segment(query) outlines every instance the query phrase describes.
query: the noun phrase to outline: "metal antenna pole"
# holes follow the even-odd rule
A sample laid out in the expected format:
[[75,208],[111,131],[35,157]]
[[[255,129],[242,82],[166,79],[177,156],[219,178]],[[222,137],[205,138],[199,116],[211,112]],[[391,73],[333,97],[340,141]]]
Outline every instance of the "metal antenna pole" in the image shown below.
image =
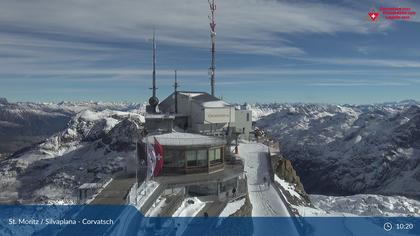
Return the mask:
[[177,70],[174,70],[174,77],[175,75],[174,80],[175,78],[174,85],[174,89],[176,93],[177,91],[177,89],[179,86],[177,78]]
[[159,103],[159,100],[156,95],[156,89],[157,91],[156,82],[156,45],[155,30],[153,33],[153,64],[152,83],[152,91],[152,95],[149,99],[149,105],[150,106],[146,107],[146,111],[153,114],[157,112],[156,109]]
[[152,74],[153,82],[152,87],[153,93],[153,97],[156,97],[156,45],[155,36],[155,32],[153,32],[153,76]]
[[177,75],[177,70],[173,71],[175,72],[175,79],[174,84],[173,88],[174,86],[175,105],[175,113],[178,113],[178,101],[177,96],[178,98],[177,94],[178,92],[177,90],[179,86],[178,84]]
[[211,60],[211,65],[209,69],[211,84],[211,95],[215,97],[215,48],[216,34],[216,30],[215,15],[216,7],[215,0],[208,0],[210,9],[210,13],[209,17],[210,21],[210,25],[211,45],[211,51],[212,55]]

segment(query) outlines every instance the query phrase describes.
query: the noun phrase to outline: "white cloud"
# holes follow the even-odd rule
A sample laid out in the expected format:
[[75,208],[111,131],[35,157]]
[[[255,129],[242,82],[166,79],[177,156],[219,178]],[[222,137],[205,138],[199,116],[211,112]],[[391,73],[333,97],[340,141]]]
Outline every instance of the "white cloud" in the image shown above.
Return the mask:
[[299,60],[308,61],[321,64],[339,65],[348,66],[384,67],[395,68],[420,68],[420,61],[414,60],[407,60],[389,59],[357,58],[343,58],[337,57],[331,58],[299,58]]
[[[160,43],[181,45],[192,47],[205,48],[209,47],[208,12],[207,0],[121,0],[117,1],[109,0],[95,0],[51,1],[47,0],[31,1],[21,1],[9,0],[3,2],[0,11],[0,20],[3,26],[13,27],[17,26],[22,29],[73,37],[141,41],[149,37],[154,27],[158,29]],[[293,55],[302,54],[303,50],[284,40],[281,34],[302,33],[326,33],[347,32],[366,33],[370,26],[364,21],[363,17],[358,17],[358,11],[330,4],[316,3],[294,3],[286,1],[248,0],[218,0],[217,16],[218,49],[242,53],[261,54]]]
[[[47,0],[27,1],[3,0],[0,10],[0,63],[2,67],[1,74],[13,75],[76,76],[107,76],[111,77],[149,75],[149,70],[137,70],[127,69],[120,65],[113,65],[105,69],[97,65],[105,61],[118,61],[134,58],[149,64],[150,48],[137,49],[140,47],[124,46],[124,44],[143,43],[150,37],[153,29],[157,29],[159,44],[171,45],[209,50],[208,9],[207,0],[81,0],[53,1]],[[309,38],[312,34],[333,34],[343,32],[365,34],[372,30],[380,31],[390,27],[389,22],[384,21],[375,25],[367,23],[364,6],[353,7],[318,2],[259,0],[217,0],[217,48],[219,52],[273,55],[319,63],[338,65],[368,65],[401,68],[405,67],[416,68],[420,67],[420,63],[414,61],[335,58],[322,58],[306,59],[304,49],[287,40],[288,35],[302,35]],[[217,71],[218,75],[229,76],[252,74],[259,75],[305,74],[320,74],[320,70],[269,70],[263,69]],[[185,76],[207,76],[207,70],[185,70]],[[171,75],[172,71],[158,70],[161,75]],[[116,41],[122,45],[113,45]],[[112,42],[107,45],[102,42]]]
[[359,87],[384,86],[409,86],[410,84],[411,83],[403,82],[381,82],[369,81],[357,82],[347,81],[343,81],[341,82],[322,82],[308,83],[304,85],[306,86],[310,86],[329,87]]

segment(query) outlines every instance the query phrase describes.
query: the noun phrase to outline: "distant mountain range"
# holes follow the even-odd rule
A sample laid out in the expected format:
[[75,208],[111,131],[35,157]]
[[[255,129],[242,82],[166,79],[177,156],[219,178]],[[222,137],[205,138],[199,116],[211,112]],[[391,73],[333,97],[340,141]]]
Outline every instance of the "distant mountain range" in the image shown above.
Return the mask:
[[[10,121],[21,118],[27,124],[26,128],[30,129],[37,125],[33,120],[52,119],[47,122],[58,122],[63,117],[70,117],[62,127],[57,126],[58,131],[36,144],[19,150],[0,161],[0,202],[13,201],[34,203],[76,203],[77,197],[77,188],[83,183],[89,182],[102,183],[108,179],[117,172],[125,171],[127,167],[134,166],[134,160],[135,143],[140,137],[144,120],[143,113],[143,106],[133,106],[129,104],[99,104],[82,104],[78,105],[72,104],[40,104],[25,103],[21,104],[8,104],[0,108],[16,116],[9,116]],[[48,124],[41,123],[45,134],[54,132]],[[20,133],[14,133],[18,138]],[[26,114],[20,117],[19,114]]]
[[113,110],[124,111],[142,108],[142,104],[128,103],[85,102],[71,102],[49,103],[34,103],[28,102],[10,103],[4,98],[0,98],[0,154],[5,155],[5,153],[12,153],[24,147],[38,143],[55,133],[64,129],[73,116],[77,113],[84,110],[100,111],[108,109]]
[[370,193],[392,195],[403,195],[413,197],[420,197],[420,142],[420,104],[415,101],[408,100],[403,102],[368,105],[329,105],[307,104],[279,104],[257,105],[252,108],[258,116],[253,117],[257,119],[257,126],[266,130],[280,143],[281,151],[286,158],[290,159],[301,178],[307,192],[328,195],[342,195],[362,193]]
[[[420,196],[420,116],[420,104],[414,101],[368,105],[289,104],[259,104],[251,107],[257,127],[266,129],[280,144],[281,150],[285,157],[291,160],[304,185],[306,191],[313,194],[332,195],[345,195],[365,193],[392,195],[403,195],[416,198]],[[10,103],[0,98],[0,180],[0,185],[4,191],[0,198],[28,200],[41,202],[66,196],[74,196],[74,189],[80,183],[102,179],[121,169],[133,151],[132,141],[138,137],[143,122],[144,106],[140,104],[91,102],[33,103]],[[31,184],[35,178],[40,184]]]

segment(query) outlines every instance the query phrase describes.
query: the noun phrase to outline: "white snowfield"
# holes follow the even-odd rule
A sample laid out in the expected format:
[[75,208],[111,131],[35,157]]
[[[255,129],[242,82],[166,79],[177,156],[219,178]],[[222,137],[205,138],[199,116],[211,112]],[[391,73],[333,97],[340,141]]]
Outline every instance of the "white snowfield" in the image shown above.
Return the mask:
[[[268,160],[266,157],[268,151],[268,147],[262,144],[256,143],[241,143],[239,147],[239,154],[245,162],[245,169],[247,177],[249,198],[252,205],[252,216],[255,217],[286,217],[290,216],[285,204],[274,188],[272,184],[268,184],[270,177],[269,178]],[[299,235],[292,219],[290,218],[289,228],[285,228],[281,231],[286,235]],[[254,230],[254,234],[258,236],[261,229],[256,224]],[[267,183],[264,183],[264,176],[267,180]]]

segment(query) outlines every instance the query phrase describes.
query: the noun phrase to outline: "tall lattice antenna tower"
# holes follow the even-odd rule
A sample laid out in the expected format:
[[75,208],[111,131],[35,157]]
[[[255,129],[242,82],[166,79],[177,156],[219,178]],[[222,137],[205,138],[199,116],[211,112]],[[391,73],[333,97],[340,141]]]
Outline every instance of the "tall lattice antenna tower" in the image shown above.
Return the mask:
[[210,25],[211,45],[211,51],[212,55],[211,58],[211,65],[209,69],[210,80],[211,86],[211,95],[215,97],[215,51],[216,31],[215,15],[216,7],[215,0],[208,0],[210,9],[209,20],[210,18]]
[[148,112],[152,113],[156,113],[156,109],[158,104],[159,104],[159,100],[156,95],[156,89],[157,91],[156,82],[156,43],[155,32],[153,32],[153,55],[152,59],[153,61],[152,83],[152,92],[152,97],[149,98],[149,107]]

